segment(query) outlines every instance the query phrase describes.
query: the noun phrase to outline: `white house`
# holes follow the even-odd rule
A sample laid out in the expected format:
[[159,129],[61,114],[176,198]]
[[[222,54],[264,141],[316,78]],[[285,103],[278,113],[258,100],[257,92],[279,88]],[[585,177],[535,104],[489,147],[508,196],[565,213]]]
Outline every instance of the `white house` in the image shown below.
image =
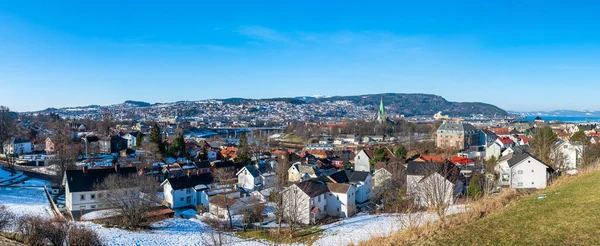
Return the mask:
[[212,198],[209,202],[209,212],[220,219],[228,220],[230,214],[231,216],[242,213],[245,207],[245,203],[239,199],[235,198],[228,197],[225,195],[219,194]]
[[116,174],[124,176],[131,175],[137,175],[137,169],[134,167],[125,167],[121,168],[117,164],[114,168],[90,169],[85,165],[82,170],[66,170],[62,183],[65,188],[65,205],[68,211],[72,214],[73,218],[77,219],[86,213],[99,209],[106,209],[108,205],[99,203],[99,197],[103,191],[94,190],[94,186],[100,183],[108,176],[112,174]]
[[30,140],[25,139],[15,138],[14,137],[10,139],[5,143],[4,144],[4,154],[17,154],[19,155],[32,153],[32,145]]
[[371,199],[373,184],[373,178],[370,172],[357,171],[346,169],[347,170],[342,170],[332,174],[326,177],[329,181],[336,183],[341,183],[352,184],[356,186],[356,196],[355,198],[356,204],[361,204],[369,201],[370,197]]
[[273,186],[278,182],[276,173],[272,171],[267,167],[259,168],[255,165],[246,165],[241,169],[237,172],[238,182],[238,188],[242,189],[247,192],[251,192],[255,190],[259,190]]
[[502,153],[501,152],[501,146],[498,144],[494,142],[490,144],[486,147],[485,161],[489,160],[493,157],[497,158],[496,159],[496,160],[499,159]]
[[370,172],[371,168],[370,167],[370,160],[372,159],[372,155],[369,155],[366,150],[361,150],[354,158],[354,170],[357,171],[361,171]]
[[464,187],[464,180],[455,166],[450,163],[420,162],[409,162],[406,171],[407,175],[406,179],[407,185],[407,195],[412,198],[417,206],[424,207],[432,206],[442,202],[449,204],[453,204],[457,196],[463,193]]
[[392,177],[392,173],[387,168],[383,167],[379,168],[376,168],[376,169],[373,174],[373,187],[374,189],[387,188],[391,187],[391,183],[390,181]]
[[211,188],[211,184],[213,180],[211,173],[204,173],[204,174],[184,176],[173,178],[169,178],[163,181],[161,185],[163,188],[164,200],[168,205],[172,209],[191,206],[195,207],[201,205],[208,207],[208,196],[206,191]]
[[122,136],[122,138],[127,140],[127,146],[128,148],[132,148],[136,146],[137,144],[137,139],[136,139],[138,134],[140,134],[140,132],[130,132]]
[[[498,163],[495,169],[501,172],[500,173],[504,180],[503,186],[507,184],[510,188],[523,189],[544,189],[547,185],[547,180],[554,171],[551,167],[526,152],[522,153],[513,155],[509,158]],[[505,182],[507,177],[508,182]]]
[[316,167],[313,165],[302,164],[298,162],[290,166],[288,170],[288,181],[291,182],[300,182],[300,181],[318,177],[318,173]]
[[286,220],[293,219],[303,224],[314,224],[321,219],[328,215],[342,218],[354,215],[356,210],[355,199],[355,186],[351,184],[341,184],[321,181],[323,180],[312,179],[298,183],[288,187],[281,192],[285,198],[283,206]]
[[569,141],[559,140],[555,143],[554,152],[550,154],[552,158],[561,158],[562,162],[561,168],[567,169],[576,169],[582,156],[584,149],[583,144],[575,143]]
[[327,203],[325,207],[326,213],[331,216],[343,218],[351,216],[355,214],[356,208],[355,200],[356,190],[356,185],[351,184],[326,183],[329,191],[326,195],[327,199]]

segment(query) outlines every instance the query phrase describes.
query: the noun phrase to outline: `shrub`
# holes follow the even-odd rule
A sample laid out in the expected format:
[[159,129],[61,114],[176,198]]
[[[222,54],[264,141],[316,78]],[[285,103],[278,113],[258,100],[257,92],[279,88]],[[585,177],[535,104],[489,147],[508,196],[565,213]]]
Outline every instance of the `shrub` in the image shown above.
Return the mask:
[[99,237],[96,233],[96,232],[90,229],[83,226],[75,226],[75,225],[70,227],[69,234],[69,245],[86,246],[91,246],[102,245],[102,244]]
[[13,223],[15,218],[14,214],[8,210],[8,208],[4,205],[0,205],[0,231],[5,229]]
[[44,229],[45,219],[38,216],[29,215],[25,215],[18,220],[17,225],[17,232],[21,234],[24,243],[31,245],[45,245],[46,239],[44,233]]

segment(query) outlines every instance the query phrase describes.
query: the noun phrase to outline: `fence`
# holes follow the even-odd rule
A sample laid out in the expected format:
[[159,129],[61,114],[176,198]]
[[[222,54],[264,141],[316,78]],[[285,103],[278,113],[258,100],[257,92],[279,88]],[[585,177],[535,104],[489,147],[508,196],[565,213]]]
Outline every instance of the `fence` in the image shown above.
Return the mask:
[[64,215],[60,212],[60,210],[52,198],[47,188],[47,186],[44,186],[44,191],[46,195],[46,197],[50,203],[51,205],[51,209],[54,215],[62,219],[65,219]]

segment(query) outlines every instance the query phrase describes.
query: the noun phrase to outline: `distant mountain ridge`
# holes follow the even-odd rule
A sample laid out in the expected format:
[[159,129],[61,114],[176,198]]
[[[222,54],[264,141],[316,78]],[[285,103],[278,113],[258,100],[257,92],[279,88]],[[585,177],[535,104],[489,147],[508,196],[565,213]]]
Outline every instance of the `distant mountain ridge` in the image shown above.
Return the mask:
[[509,113],[518,115],[527,116],[544,116],[567,117],[600,117],[600,111],[580,110],[552,110],[550,111],[524,111],[526,112],[518,111],[508,111]]
[[[288,103],[294,105],[326,103],[327,102],[347,102],[352,104],[357,107],[365,107],[376,112],[380,102],[383,99],[386,109],[389,114],[402,114],[407,117],[414,116],[432,116],[439,112],[455,117],[487,116],[488,117],[504,117],[509,116],[508,112],[496,106],[490,104],[478,102],[450,102],[440,96],[428,94],[385,93],[383,94],[376,94],[349,96],[324,96],[320,95],[278,98],[251,99],[245,98],[232,98],[222,99],[200,100],[203,101],[218,101],[228,104],[241,104],[253,102],[279,102]],[[106,106],[102,106],[94,105],[62,108],[60,109],[51,108],[35,112],[54,112],[62,110],[69,111],[86,111],[101,110],[104,108],[131,108],[154,107],[193,101],[185,101],[165,103],[158,103],[152,104],[141,101],[126,100],[124,103]]]

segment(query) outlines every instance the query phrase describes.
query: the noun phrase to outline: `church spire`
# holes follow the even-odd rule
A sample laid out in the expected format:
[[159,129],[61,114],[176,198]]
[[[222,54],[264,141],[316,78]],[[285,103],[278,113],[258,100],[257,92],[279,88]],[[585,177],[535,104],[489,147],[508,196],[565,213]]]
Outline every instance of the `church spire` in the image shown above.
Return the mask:
[[385,115],[385,109],[383,101],[383,96],[381,96],[380,106],[379,113],[381,115]]

